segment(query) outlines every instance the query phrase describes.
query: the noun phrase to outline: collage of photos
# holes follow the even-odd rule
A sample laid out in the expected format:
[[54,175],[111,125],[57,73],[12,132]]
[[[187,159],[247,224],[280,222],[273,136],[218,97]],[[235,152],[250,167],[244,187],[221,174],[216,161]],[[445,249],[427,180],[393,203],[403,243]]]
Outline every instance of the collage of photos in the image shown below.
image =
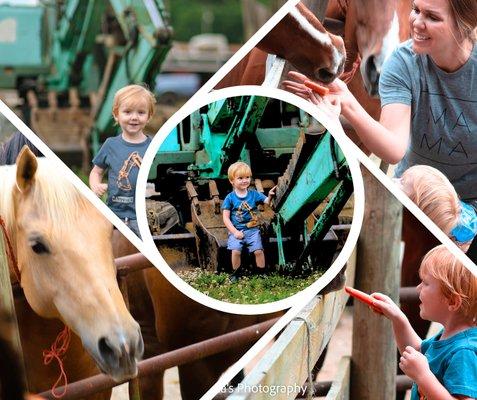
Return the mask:
[[477,105],[477,2],[473,0],[217,0],[89,1],[0,0],[0,400],[77,399],[110,400],[195,399],[458,400],[477,398],[477,186]]

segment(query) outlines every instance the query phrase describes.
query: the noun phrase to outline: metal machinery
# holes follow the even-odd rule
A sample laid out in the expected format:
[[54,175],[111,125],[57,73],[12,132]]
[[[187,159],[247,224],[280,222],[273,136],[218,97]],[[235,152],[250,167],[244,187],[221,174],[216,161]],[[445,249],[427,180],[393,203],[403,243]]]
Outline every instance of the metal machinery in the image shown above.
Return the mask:
[[321,124],[293,105],[257,95],[230,98],[212,103],[193,113],[171,132],[160,147],[148,177],[155,184],[156,200],[147,200],[149,224],[160,250],[170,249],[187,240],[195,242],[197,262],[203,268],[215,271],[227,270],[230,263],[226,249],[227,231],[222,220],[221,208],[222,199],[232,190],[227,177],[227,169],[235,161],[242,160],[251,165],[254,179],[252,184],[256,190],[265,192],[277,184],[276,196],[271,207],[265,205],[261,212],[260,225],[265,239],[267,256],[281,271],[298,274],[329,266],[340,242],[337,232],[348,227],[337,224],[337,218],[353,191],[350,171],[343,154],[331,135]]
[[120,88],[133,82],[146,82],[151,86],[170,47],[172,32],[162,0],[114,0],[106,1],[84,0],[68,0],[54,2],[44,1],[39,7],[0,5],[0,89],[15,89],[24,101],[23,113],[27,124],[45,140],[56,153],[80,151],[83,155],[83,164],[88,162],[89,139],[92,138],[93,152],[97,151],[100,141],[114,132],[111,110],[114,93]]

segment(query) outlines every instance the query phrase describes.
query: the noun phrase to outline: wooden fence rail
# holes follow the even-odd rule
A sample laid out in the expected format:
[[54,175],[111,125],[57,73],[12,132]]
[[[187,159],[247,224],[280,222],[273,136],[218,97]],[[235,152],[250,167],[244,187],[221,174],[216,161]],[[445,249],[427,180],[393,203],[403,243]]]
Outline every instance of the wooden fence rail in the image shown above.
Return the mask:
[[[349,296],[342,289],[322,296],[317,296],[295,317],[253,369],[237,387],[236,391],[229,396],[229,400],[260,399],[270,398],[272,389],[274,392],[273,399],[293,399],[300,395],[302,385],[307,379],[313,367],[329,342],[341,316]],[[337,379],[342,383],[333,382],[332,389],[339,395],[349,390],[349,383],[344,382],[349,371]],[[353,286],[356,256],[355,251],[348,262],[346,285]],[[331,397],[330,399],[339,399],[345,397]]]

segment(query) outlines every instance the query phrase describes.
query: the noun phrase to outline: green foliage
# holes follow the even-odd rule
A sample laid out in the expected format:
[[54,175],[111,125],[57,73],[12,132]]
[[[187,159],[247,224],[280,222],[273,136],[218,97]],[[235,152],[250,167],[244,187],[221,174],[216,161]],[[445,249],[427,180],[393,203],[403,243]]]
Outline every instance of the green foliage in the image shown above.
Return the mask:
[[316,272],[308,277],[304,278],[294,278],[276,274],[264,276],[257,276],[243,277],[235,283],[231,283],[229,279],[229,275],[225,273],[217,274],[210,272],[197,269],[192,271],[181,271],[178,275],[194,288],[215,299],[231,303],[242,304],[261,304],[281,300],[293,295],[306,288],[318,279],[322,274],[322,272]]
[[[171,17],[171,23],[174,30],[174,39],[180,41],[188,41],[192,36],[203,33],[221,33],[225,35],[230,43],[239,43],[243,42],[243,34],[242,19],[241,2],[236,0],[204,0],[200,1],[180,0],[169,0],[166,4]],[[207,23],[207,14],[213,16]]]

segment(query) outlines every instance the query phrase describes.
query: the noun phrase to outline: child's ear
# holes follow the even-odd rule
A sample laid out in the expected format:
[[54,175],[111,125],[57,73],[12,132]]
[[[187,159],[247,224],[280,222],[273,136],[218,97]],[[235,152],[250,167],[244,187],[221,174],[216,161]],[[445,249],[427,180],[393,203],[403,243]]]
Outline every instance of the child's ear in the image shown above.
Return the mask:
[[456,295],[452,295],[450,299],[448,299],[448,310],[454,312],[459,310],[462,305],[462,299],[460,296]]

